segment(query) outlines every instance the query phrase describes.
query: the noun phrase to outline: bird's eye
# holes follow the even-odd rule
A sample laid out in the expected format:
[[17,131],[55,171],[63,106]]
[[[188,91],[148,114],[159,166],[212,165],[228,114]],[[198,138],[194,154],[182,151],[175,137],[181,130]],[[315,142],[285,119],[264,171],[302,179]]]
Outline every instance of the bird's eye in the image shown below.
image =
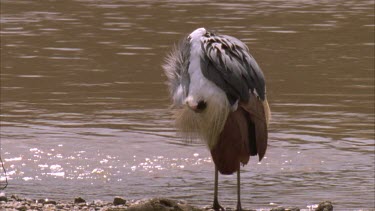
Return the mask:
[[188,36],[187,39],[189,41],[191,41],[191,36]]

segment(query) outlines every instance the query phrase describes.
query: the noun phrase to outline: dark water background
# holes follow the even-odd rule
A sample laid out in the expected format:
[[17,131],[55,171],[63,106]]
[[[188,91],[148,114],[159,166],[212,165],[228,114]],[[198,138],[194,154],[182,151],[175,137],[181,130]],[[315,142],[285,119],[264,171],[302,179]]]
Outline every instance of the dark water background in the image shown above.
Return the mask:
[[[72,200],[74,196],[81,196],[89,201],[96,199],[110,200],[117,195],[130,199],[136,199],[163,196],[186,200],[195,205],[210,205],[213,197],[213,165],[208,151],[200,143],[186,144],[176,136],[172,122],[167,89],[161,67],[164,57],[181,36],[203,26],[241,39],[247,44],[265,73],[268,87],[268,96],[273,116],[270,128],[270,145],[265,159],[259,164],[254,157],[242,171],[242,195],[244,208],[271,208],[277,205],[295,205],[305,209],[323,200],[332,200],[337,210],[374,209],[374,1],[335,1],[234,1],[230,3],[209,1],[157,1],[85,0],[51,1],[1,0],[1,154],[9,175],[9,185],[5,192],[20,194],[27,197]],[[219,198],[224,206],[236,206],[236,176],[220,176]]]

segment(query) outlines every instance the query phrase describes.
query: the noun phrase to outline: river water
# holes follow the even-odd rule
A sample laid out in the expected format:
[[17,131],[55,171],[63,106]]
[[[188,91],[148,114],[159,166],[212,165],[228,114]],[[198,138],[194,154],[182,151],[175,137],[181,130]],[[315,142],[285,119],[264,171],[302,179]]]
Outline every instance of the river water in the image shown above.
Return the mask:
[[[89,201],[96,199],[110,200],[116,195],[131,199],[137,199],[163,196],[185,200],[197,206],[211,205],[213,197],[213,164],[208,151],[200,142],[186,143],[176,135],[169,108],[170,102],[161,65],[166,54],[182,36],[201,26],[240,38],[247,44],[263,70],[267,80],[268,96],[273,116],[270,127],[269,147],[265,158],[260,164],[254,157],[242,170],[242,191],[243,207],[252,209],[271,208],[277,205],[295,205],[305,209],[324,200],[331,200],[337,210],[374,209],[374,1],[333,1],[318,0],[290,1],[233,1],[229,3],[209,1],[159,1],[83,0],[53,1],[1,0],[1,156],[7,169],[9,185],[5,192],[33,198],[48,198],[56,200],[72,200],[74,196],[81,196]],[[219,198],[224,206],[234,207],[236,203],[236,175],[220,177]]]

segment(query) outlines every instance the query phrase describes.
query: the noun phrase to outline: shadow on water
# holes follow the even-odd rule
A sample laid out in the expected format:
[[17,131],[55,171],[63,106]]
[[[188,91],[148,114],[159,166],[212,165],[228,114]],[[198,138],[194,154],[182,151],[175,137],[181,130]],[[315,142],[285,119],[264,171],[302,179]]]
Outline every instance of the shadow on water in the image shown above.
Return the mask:
[[[326,200],[333,200],[337,209],[374,208],[374,200],[374,5],[373,1],[235,1],[228,3],[205,1],[106,1],[75,0],[67,2],[1,1],[1,150],[9,176],[10,185],[6,191],[36,198],[47,196],[58,199],[67,199],[79,195],[90,200],[101,198],[110,200],[116,194],[132,199],[161,196],[185,199],[196,205],[211,205],[213,181],[213,165],[208,151],[199,143],[186,143],[175,135],[167,90],[161,67],[164,57],[178,39],[198,27],[204,26],[222,33],[238,37],[247,44],[266,75],[268,95],[273,115],[270,131],[270,146],[265,159],[259,164],[255,158],[242,170],[243,206],[251,208],[272,207],[276,205],[293,205],[304,207]],[[235,206],[235,176],[221,176],[220,199],[225,206]]]

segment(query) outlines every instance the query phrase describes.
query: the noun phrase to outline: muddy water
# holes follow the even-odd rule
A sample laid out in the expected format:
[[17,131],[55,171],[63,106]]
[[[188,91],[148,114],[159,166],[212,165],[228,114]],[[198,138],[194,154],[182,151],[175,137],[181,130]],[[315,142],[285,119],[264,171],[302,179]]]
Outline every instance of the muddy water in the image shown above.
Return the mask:
[[[242,195],[244,208],[269,208],[279,205],[295,205],[306,208],[323,200],[332,200],[338,210],[374,208],[374,1],[233,1],[229,4],[206,1],[97,1],[89,0],[49,1],[3,0],[1,7],[1,154],[8,172],[9,186],[4,192],[21,194],[32,198],[71,199],[75,196],[82,196],[88,200],[101,199],[109,200],[118,195],[133,199],[163,196],[186,200],[195,205],[210,205],[212,200],[213,165],[208,152],[200,143],[185,143],[175,135],[170,112],[168,95],[161,68],[163,58],[180,37],[201,26],[240,38],[246,43],[262,68],[267,79],[269,101],[273,114],[270,130],[270,145],[265,159],[259,164],[254,157],[242,171]],[[236,206],[236,176],[220,176],[220,199],[224,206]]]

